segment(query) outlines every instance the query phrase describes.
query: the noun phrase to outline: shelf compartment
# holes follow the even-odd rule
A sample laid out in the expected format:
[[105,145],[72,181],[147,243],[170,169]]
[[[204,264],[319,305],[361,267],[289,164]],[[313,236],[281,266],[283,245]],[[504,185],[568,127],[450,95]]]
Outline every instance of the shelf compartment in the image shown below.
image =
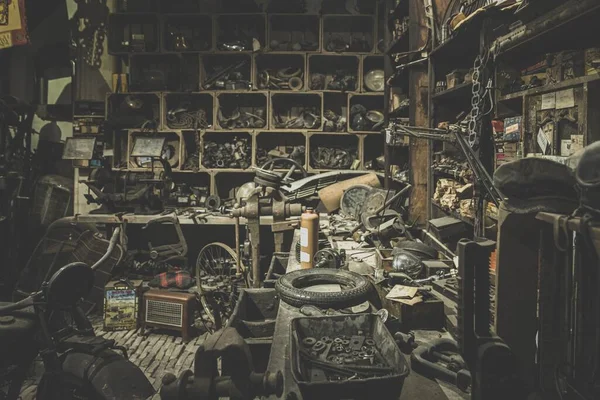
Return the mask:
[[358,90],[360,85],[359,80],[359,76],[360,60],[358,56],[348,55],[309,55],[308,62],[308,69],[309,73],[308,80],[308,88],[312,90],[322,90],[353,91]]
[[162,34],[163,32],[163,47],[165,51],[172,52],[198,52],[211,51],[213,44],[213,29],[211,16],[207,15],[187,15],[171,14],[164,16]]
[[384,61],[383,56],[363,56],[363,67],[362,69],[363,73],[361,89],[364,92],[374,92],[383,93],[385,85],[384,68]]
[[108,53],[114,55],[119,55],[131,53],[150,53],[160,51],[160,44],[159,21],[156,14],[146,13],[117,13],[115,14],[110,14],[108,20]]
[[[152,161],[149,157],[135,157],[131,155],[137,139],[145,137],[165,137],[165,143],[163,149],[162,157],[168,161],[172,169],[179,169],[181,158],[181,140],[180,135],[174,132],[164,132],[130,131],[129,135],[128,160],[127,164],[129,169],[144,170],[148,170],[152,169]],[[154,166],[154,169],[162,169],[162,163],[156,160],[153,162]]]
[[367,14],[371,15],[375,13],[376,3],[375,1],[367,0],[361,0],[353,2],[349,2],[345,0],[330,0],[321,2],[321,13],[323,14],[344,15]]
[[222,203],[226,200],[231,200],[236,199],[237,192],[242,185],[249,182],[253,182],[254,176],[254,172],[232,171],[219,171],[214,176],[216,189],[214,193],[220,198]]
[[319,170],[346,169],[359,169],[360,165],[360,153],[359,155],[360,144],[359,137],[355,135],[344,135],[344,140],[340,140],[341,135],[337,134],[314,134],[309,137],[309,147],[310,151],[309,160],[310,171]]
[[[251,90],[252,68],[252,59],[250,54],[212,54],[202,56],[201,75],[201,84],[203,89],[208,90]],[[229,72],[216,80],[212,79],[227,68],[231,68]]]
[[253,51],[255,46],[254,41],[262,48],[266,48],[266,19],[265,14],[222,14],[217,17],[216,33],[217,45],[217,49],[221,51]]
[[363,148],[363,164],[366,169],[378,171],[385,171],[385,162],[383,154],[384,154],[384,139],[383,135],[368,135],[364,137]]
[[182,71],[182,58],[177,55],[171,54],[164,54],[162,55],[132,55],[130,58],[130,88],[134,91],[176,91],[180,90],[182,79],[181,73]]
[[203,149],[201,162],[203,167],[209,169],[227,169],[244,170],[249,168],[252,164],[252,156],[253,138],[249,132],[206,132],[202,137],[202,143]]
[[[214,96],[210,93],[168,93],[164,95],[164,116],[165,126],[170,129],[195,129],[200,130],[209,129],[214,124]],[[204,116],[197,114],[203,112]]]
[[261,90],[285,90],[304,91],[306,86],[305,81],[306,60],[305,55],[297,54],[267,54],[259,54],[255,56],[255,74],[254,79],[255,87]]
[[200,161],[202,150],[202,134],[200,131],[186,130],[182,130],[182,157],[181,170],[184,172],[193,172],[202,169]]
[[370,16],[361,16],[350,15],[346,16],[323,16],[323,51],[333,53],[342,53],[346,52],[355,53],[371,53],[374,49],[374,18]]
[[157,0],[116,0],[116,10],[120,13],[133,13],[150,12],[154,12],[158,11],[158,4]]
[[158,0],[161,14],[167,14],[176,13],[180,14],[197,13],[206,13],[215,12],[214,8],[212,9],[206,9],[209,7],[211,2],[195,0]]
[[109,123],[116,128],[140,128],[148,121],[150,121],[150,127],[159,128],[161,121],[161,114],[160,110],[161,102],[160,94],[150,93],[133,93],[112,93],[107,95],[106,102],[106,118]]
[[346,132],[348,126],[347,122],[348,110],[348,95],[345,93],[341,93],[325,92],[323,95],[324,102],[323,109],[323,132]]
[[268,119],[267,112],[267,94],[260,92],[254,92],[250,93],[221,93],[217,95],[217,118],[216,129],[238,130],[261,129],[267,129],[267,123]]
[[269,38],[268,49],[271,51],[288,51],[305,52],[320,51],[320,21],[318,15],[296,14],[271,14],[269,17]]
[[321,130],[323,125],[322,116],[322,95],[319,93],[291,93],[271,92],[271,123],[272,129],[298,130],[300,129]]
[[[256,165],[261,166],[266,162],[272,159],[279,158],[291,158],[300,163],[303,167],[307,168],[306,140],[306,136],[301,132],[261,132],[256,135]],[[289,167],[291,164],[286,164],[284,168]]]
[[348,106],[349,111],[348,132],[357,133],[370,133],[379,132],[383,127],[384,94],[350,94]]

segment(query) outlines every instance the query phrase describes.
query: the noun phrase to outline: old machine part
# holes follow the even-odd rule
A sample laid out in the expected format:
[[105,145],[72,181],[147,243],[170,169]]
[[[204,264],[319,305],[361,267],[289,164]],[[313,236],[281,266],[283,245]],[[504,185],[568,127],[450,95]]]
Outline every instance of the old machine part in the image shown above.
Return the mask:
[[169,262],[175,260],[184,260],[188,249],[187,242],[183,234],[178,218],[176,214],[169,214],[171,215],[162,216],[151,220],[141,229],[148,229],[150,226],[160,224],[161,226],[164,224],[171,225],[174,227],[177,237],[177,242],[174,243],[155,246],[149,241],[148,245],[150,252],[150,258],[156,262]]
[[319,214],[315,212],[312,208],[307,208],[305,212],[302,213],[300,221],[300,263],[302,269],[309,269],[314,266],[313,261],[315,255],[318,250],[319,232]]
[[341,198],[340,203],[340,208],[343,213],[348,216],[358,220],[360,219],[360,213],[362,206],[365,202],[369,194],[373,189],[370,185],[359,184],[350,187],[345,190]]
[[381,69],[372,69],[365,74],[364,79],[364,83],[368,90],[376,92],[380,92],[384,90],[385,82],[385,72]]
[[378,131],[382,129],[384,125],[384,118],[383,113],[379,110],[369,110],[364,106],[360,104],[354,104],[350,110],[350,127],[355,131]]
[[319,169],[347,169],[353,167],[358,157],[357,148],[355,147],[340,145],[333,145],[329,146],[319,146],[311,149],[310,154],[312,167]]
[[142,324],[142,332],[151,327],[156,327],[162,329],[174,330],[180,332],[184,341],[189,341],[194,335],[194,316],[197,306],[197,302],[195,294],[191,293],[183,293],[152,289],[144,293],[143,298],[143,302],[144,316]]
[[347,122],[346,117],[341,115],[334,111],[330,109],[325,109],[323,116],[323,120],[324,124],[323,127],[323,131],[328,132],[341,132],[346,130]]
[[[231,82],[231,80],[224,80],[223,78],[228,77],[233,73],[247,64],[249,60],[245,59],[240,62],[226,67],[215,73],[203,82],[202,89],[208,90],[216,88],[220,88],[223,89],[227,87],[227,82]],[[239,78],[239,75],[234,75],[234,78]],[[249,83],[247,83],[246,89],[249,88]],[[239,90],[243,87],[238,87]]]
[[175,189],[172,179],[171,168],[167,161],[160,158],[163,167],[161,171],[145,172],[114,172],[107,168],[92,169],[88,180],[84,182],[93,194],[83,195],[90,204],[100,204],[100,208],[90,213],[98,213],[133,212],[137,214],[156,214],[163,211],[163,204],[168,201],[171,192]]
[[166,116],[168,127],[174,129],[184,129],[203,130],[209,128],[207,120],[206,110],[197,107],[193,107],[190,103],[182,103],[173,108],[169,109]]
[[[262,279],[260,268],[260,217],[269,215],[273,216],[274,223],[285,221],[288,217],[300,216],[305,208],[300,204],[291,204],[280,189],[283,179],[282,175],[273,171],[257,168],[255,171],[255,177],[254,182],[256,186],[248,195],[244,204],[240,204],[230,212],[230,215],[235,218],[243,217],[247,219],[248,229],[250,239],[252,263],[251,274],[252,287],[258,288]],[[274,231],[275,243],[275,252],[281,252],[283,244],[283,231]]]
[[293,68],[289,67],[276,70],[270,69],[265,69],[259,72],[258,77],[258,89],[283,90],[290,90],[297,91],[302,89],[304,84],[303,80],[304,76],[302,68]]
[[283,115],[273,111],[273,119],[275,128],[294,129],[317,129],[321,123],[320,111],[313,107],[304,107],[296,116],[288,115]]
[[458,242],[459,270],[459,302],[458,313],[459,345],[460,351],[472,375],[472,399],[477,400],[526,399],[527,395],[524,385],[517,374],[519,370],[515,355],[505,343],[491,332],[490,323],[490,277],[489,264],[490,254],[496,249],[496,242],[484,239],[470,241],[465,239]]
[[[216,400],[220,398],[251,399],[260,396],[275,395],[280,398],[283,393],[283,374],[279,371],[275,373],[268,372],[262,373],[254,372],[251,352],[248,345],[235,328],[227,327],[207,337],[203,344],[197,349],[194,364],[194,371],[186,370],[178,378],[174,375],[169,373],[163,377],[160,395],[163,400]],[[220,358],[221,368],[216,367]]]
[[221,105],[218,110],[217,115],[217,120],[220,126],[225,129],[250,129],[255,128],[259,129],[266,126],[266,111],[264,107],[255,107],[252,112],[245,111],[241,111],[237,105],[233,106],[228,104],[229,105]]
[[250,140],[245,137],[235,137],[230,141],[220,142],[209,140],[204,140],[204,152],[202,158],[203,165],[207,168],[239,168],[246,169],[250,167],[252,154]]
[[422,275],[424,268],[422,260],[413,254],[407,251],[400,250],[394,249],[393,256],[392,267],[394,271],[403,273],[409,276],[410,278],[415,279],[419,278]]
[[277,165],[281,166],[286,164],[290,164],[289,170],[285,173],[281,179],[281,183],[285,185],[291,183],[296,180],[292,176],[297,172],[299,172],[303,178],[307,178],[308,173],[304,167],[297,161],[291,158],[275,158],[270,160],[263,164],[260,168],[266,170],[273,171]]
[[437,339],[430,343],[420,345],[412,351],[411,358],[411,364],[412,370],[425,376],[440,379],[455,385],[460,389],[466,392],[471,384],[471,374],[466,368],[465,362],[459,353],[458,345],[454,340],[448,339]]
[[357,84],[357,80],[356,71],[346,70],[337,70],[331,76],[316,72],[311,74],[310,85],[311,90],[329,90],[352,91],[356,90]]
[[314,256],[313,261],[314,268],[326,268],[337,269],[341,268],[345,265],[346,259],[346,254],[345,250],[336,250],[328,248],[318,250]]
[[[387,193],[384,198],[384,202],[379,207],[373,208],[374,204],[371,204],[371,210],[368,205],[363,214],[367,213],[374,216],[378,216],[394,203],[407,194],[407,192],[413,187],[408,183],[404,188],[395,194],[385,202],[385,198],[387,198]],[[357,232],[360,229],[365,227],[364,221],[360,221],[362,222],[358,225],[351,231],[350,236]]]
[[[305,164],[306,146],[285,146],[285,149],[279,147],[271,149],[258,147],[256,153],[257,165],[262,165],[274,159],[290,159],[296,161],[298,164],[303,165]],[[265,168],[264,166],[261,168]]]
[[[373,287],[368,279],[359,274],[349,271],[344,270],[320,268],[316,269],[315,268],[294,271],[279,278],[275,287],[282,301],[295,307],[300,307],[304,305],[312,305],[323,308],[332,308],[336,309],[345,308],[358,305],[368,300],[373,293]],[[338,292],[318,292],[304,289],[317,284],[337,284],[342,286],[342,290]]]

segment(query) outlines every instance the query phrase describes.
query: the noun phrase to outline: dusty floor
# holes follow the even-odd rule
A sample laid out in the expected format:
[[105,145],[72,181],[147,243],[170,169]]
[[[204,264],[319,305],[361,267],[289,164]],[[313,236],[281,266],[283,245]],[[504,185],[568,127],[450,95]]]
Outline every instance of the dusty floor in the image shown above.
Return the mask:
[[[96,334],[105,338],[115,340],[117,345],[127,348],[129,359],[141,368],[156,389],[160,388],[162,378],[168,371],[177,375],[185,369],[193,369],[194,356],[197,348],[204,339],[203,335],[192,340],[188,343],[184,343],[177,333],[161,331],[154,333],[150,332],[147,336],[142,336],[139,329],[135,330],[111,332],[103,332],[101,322],[95,325]],[[32,378],[24,384],[21,394],[21,400],[35,400],[38,379]],[[39,362],[32,373],[39,379],[44,366]],[[160,399],[157,394],[153,399]]]

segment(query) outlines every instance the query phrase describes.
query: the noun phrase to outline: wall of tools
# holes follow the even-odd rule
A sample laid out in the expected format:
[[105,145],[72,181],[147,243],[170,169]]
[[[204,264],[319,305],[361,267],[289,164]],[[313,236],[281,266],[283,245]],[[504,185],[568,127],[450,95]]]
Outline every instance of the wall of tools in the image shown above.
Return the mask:
[[205,182],[208,194],[234,198],[236,187],[246,182],[250,169],[274,158],[293,158],[312,173],[341,169],[369,169],[383,171],[383,138],[380,133],[384,123],[383,27],[386,21],[385,2],[358,2],[356,6],[310,5],[278,7],[278,2],[256,7],[231,7],[228,2],[209,8],[202,1],[148,2],[120,1],[108,20],[108,53],[120,59],[121,68],[113,77],[113,92],[106,95],[105,115],[108,126],[113,130],[112,143],[106,143],[112,170],[145,172],[153,166],[149,158],[131,156],[137,137],[164,135],[167,143],[162,157],[167,158],[176,180]]

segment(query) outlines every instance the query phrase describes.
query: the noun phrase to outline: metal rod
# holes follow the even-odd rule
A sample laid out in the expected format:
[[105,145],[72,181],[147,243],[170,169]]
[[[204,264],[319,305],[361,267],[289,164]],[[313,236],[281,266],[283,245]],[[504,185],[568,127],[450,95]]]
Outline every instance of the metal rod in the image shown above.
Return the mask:
[[241,264],[240,243],[240,218],[236,216],[235,221],[235,242],[236,264],[236,270],[237,274],[241,274]]

